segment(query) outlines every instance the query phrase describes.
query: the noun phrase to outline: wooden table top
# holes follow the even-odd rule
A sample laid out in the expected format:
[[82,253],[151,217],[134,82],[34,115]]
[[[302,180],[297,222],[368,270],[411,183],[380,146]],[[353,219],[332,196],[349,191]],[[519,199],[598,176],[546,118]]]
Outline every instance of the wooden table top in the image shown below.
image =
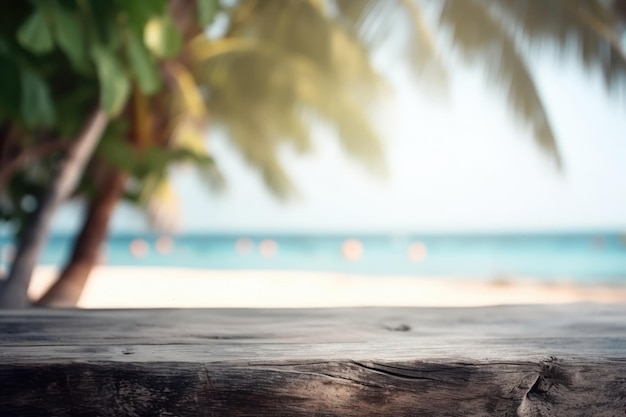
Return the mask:
[[476,308],[239,309],[153,310],[42,310],[0,311],[0,416],[55,415],[81,416],[110,415],[160,416],[235,415],[568,415],[626,416],[626,305],[583,304],[563,306],[511,306]]

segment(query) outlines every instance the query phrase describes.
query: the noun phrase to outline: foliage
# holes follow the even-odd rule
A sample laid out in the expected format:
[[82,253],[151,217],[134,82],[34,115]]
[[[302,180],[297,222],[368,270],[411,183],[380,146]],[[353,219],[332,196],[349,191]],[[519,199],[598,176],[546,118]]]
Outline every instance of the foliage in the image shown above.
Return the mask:
[[[560,56],[571,55],[576,57],[584,68],[592,72],[599,70],[603,74],[608,93],[618,95],[624,93],[626,73],[626,56],[619,38],[619,30],[623,27],[626,16],[623,0],[598,1],[594,0],[446,0],[427,5],[425,1],[403,0],[337,0],[337,5],[346,23],[356,28],[370,44],[377,45],[392,30],[402,27],[411,33],[406,53],[420,82],[430,84],[438,82],[432,78],[433,72],[441,79],[444,75],[445,61],[438,49],[451,48],[469,65],[483,65],[489,83],[503,93],[513,113],[530,126],[538,145],[560,165],[558,145],[540,95],[535,84],[528,62],[533,51],[553,50]],[[434,18],[429,21],[423,17],[426,9],[430,9]]]
[[[290,197],[295,188],[281,164],[278,151],[285,146],[303,153],[312,150],[311,125],[322,122],[333,128],[347,153],[360,159],[371,172],[384,172],[383,148],[368,116],[368,103],[387,87],[371,64],[371,54],[394,30],[406,32],[405,53],[419,83],[443,85],[448,70],[446,56],[439,51],[450,43],[467,64],[481,63],[486,66],[488,79],[506,95],[510,108],[530,126],[539,145],[560,164],[557,143],[528,65],[528,49],[553,44],[559,52],[576,47],[581,64],[588,69],[600,68],[611,91],[617,90],[626,73],[626,60],[615,29],[620,24],[609,2],[573,0],[502,1],[496,0],[445,0],[434,5],[412,0],[239,0],[234,2],[155,0],[130,1],[37,0],[11,3],[0,16],[0,163],[4,167],[17,160],[29,160],[5,183],[0,172],[0,215],[19,226],[25,215],[21,202],[25,196],[38,196],[32,184],[43,187],[58,158],[58,148],[42,157],[20,158],[43,145],[72,140],[89,110],[99,102],[114,118],[78,191],[86,196],[103,181],[99,172],[103,162],[129,174],[128,200],[151,207],[165,189],[170,166],[182,163],[194,164],[213,189],[223,183],[202,137],[209,123],[224,130],[232,143],[250,165],[257,169],[270,189],[279,197]],[[219,16],[228,22],[223,32],[215,38],[206,37],[202,31]],[[192,15],[196,20],[183,29],[175,22],[183,12]]]
[[[64,141],[67,145],[81,127],[89,111],[99,103],[113,118],[127,123],[114,123],[118,141],[133,149],[135,165],[128,171],[132,174],[145,172],[151,163],[153,172],[163,171],[162,163],[192,161],[204,172],[210,159],[202,146],[189,149],[156,135],[137,126],[146,123],[145,114],[152,109],[145,109],[142,120],[138,118],[139,113],[129,106],[132,95],[146,102],[161,94],[160,102],[168,99],[168,86],[159,67],[163,60],[181,54],[182,35],[174,25],[165,0],[90,2],[78,0],[39,0],[31,2],[14,2],[0,15],[0,88],[3,92],[0,100],[0,219],[11,222],[18,232],[33,207],[30,203],[25,212],[23,199],[38,199],[56,165],[58,152],[37,156],[35,150],[53,142]],[[94,161],[84,180],[80,192],[88,192],[94,185],[98,163]],[[197,4],[204,8],[202,19],[210,19],[211,7],[215,8],[218,0],[203,0]],[[168,119],[179,115],[166,113],[171,109],[164,107],[166,112],[157,116]],[[154,157],[156,147],[160,147],[159,157]],[[130,136],[143,133],[142,139]],[[144,144],[154,142],[144,150]]]

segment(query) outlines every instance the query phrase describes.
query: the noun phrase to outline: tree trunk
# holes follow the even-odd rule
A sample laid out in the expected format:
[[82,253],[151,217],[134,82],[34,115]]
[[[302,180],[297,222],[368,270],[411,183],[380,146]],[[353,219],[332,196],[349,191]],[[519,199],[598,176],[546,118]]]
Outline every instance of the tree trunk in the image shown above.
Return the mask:
[[41,199],[39,205],[20,240],[17,252],[10,269],[7,279],[0,289],[0,308],[24,308],[29,306],[27,291],[29,286],[32,274],[48,235],[53,216],[59,206],[68,199],[79,180],[108,122],[108,115],[98,107],[88,119],[82,131],[69,148],[66,157],[60,164],[59,169]]
[[107,179],[106,185],[100,188],[89,205],[87,215],[81,231],[75,242],[71,258],[58,279],[43,297],[35,304],[39,307],[75,307],[79,300],[93,267],[97,264],[100,252],[107,235],[109,222],[116,206],[123,194],[126,175],[118,171],[113,171]]

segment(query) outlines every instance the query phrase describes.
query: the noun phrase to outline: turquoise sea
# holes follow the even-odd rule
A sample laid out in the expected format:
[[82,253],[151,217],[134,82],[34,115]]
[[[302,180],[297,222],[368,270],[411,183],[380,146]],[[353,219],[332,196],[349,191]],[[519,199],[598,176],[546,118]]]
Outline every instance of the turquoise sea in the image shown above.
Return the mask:
[[[504,279],[518,277],[532,277],[547,281],[566,280],[583,283],[626,283],[626,237],[617,233],[603,233],[585,234],[563,233],[557,234],[450,235],[270,235],[186,235],[174,237],[159,252],[156,235],[116,235],[108,240],[102,262],[111,265],[178,267],[216,269],[268,269],[330,271],[374,275],[402,275]],[[39,263],[47,265],[60,265],[68,255],[71,242],[69,236],[57,235],[51,238]],[[359,260],[346,260],[342,254],[342,247],[348,238],[359,240],[361,249]],[[416,243],[423,249],[419,261],[411,260],[407,252],[410,245]],[[0,237],[0,251],[5,257],[10,256],[10,239]],[[143,241],[140,245],[143,252],[140,257],[133,256],[130,251],[131,243],[138,240]],[[270,256],[263,256],[259,248],[262,241],[274,241],[264,246],[270,246]]]

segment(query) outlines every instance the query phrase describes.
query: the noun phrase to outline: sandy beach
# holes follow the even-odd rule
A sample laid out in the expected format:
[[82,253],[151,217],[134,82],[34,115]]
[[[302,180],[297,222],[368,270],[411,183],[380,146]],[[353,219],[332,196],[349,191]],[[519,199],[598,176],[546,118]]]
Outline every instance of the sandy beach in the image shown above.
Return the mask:
[[[82,308],[160,308],[209,307],[303,307],[402,306],[482,306],[508,304],[557,304],[581,302],[626,303],[626,286],[589,286],[567,283],[547,284],[531,279],[498,280],[494,281],[446,278],[388,276],[360,276],[331,273],[293,271],[246,271],[167,268],[99,266],[94,270],[79,304]],[[42,266],[37,269],[29,290],[30,297],[37,298],[50,285],[56,274],[55,268]]]

